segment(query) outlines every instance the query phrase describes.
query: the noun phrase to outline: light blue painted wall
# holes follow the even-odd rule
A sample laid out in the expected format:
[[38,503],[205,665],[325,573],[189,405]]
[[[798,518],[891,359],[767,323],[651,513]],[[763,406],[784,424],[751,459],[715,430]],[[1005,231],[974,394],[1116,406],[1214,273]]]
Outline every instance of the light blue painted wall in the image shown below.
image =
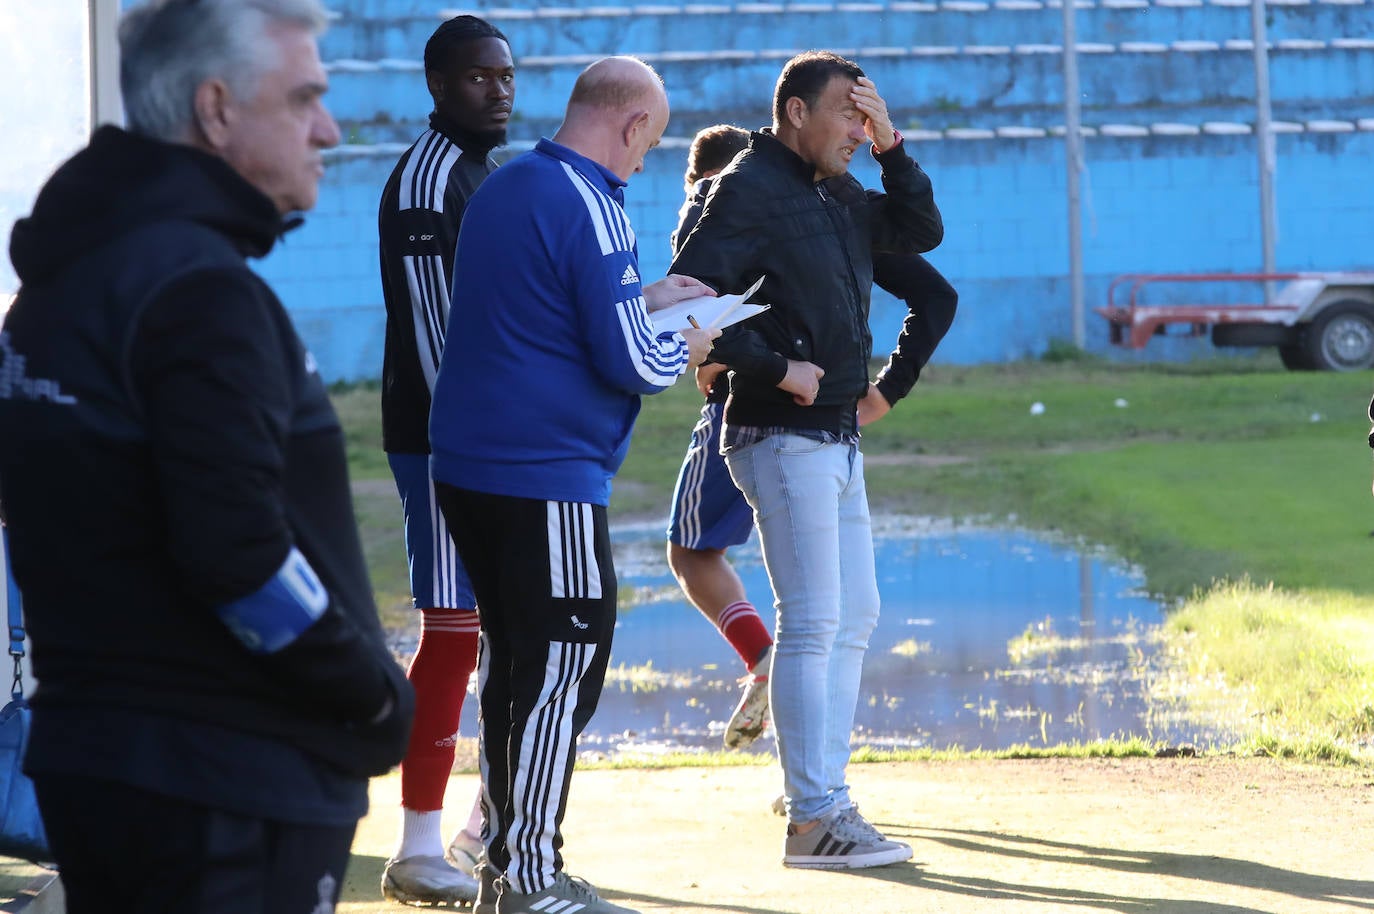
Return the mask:
[[[773,82],[783,59],[756,52],[821,45],[847,50],[902,46],[904,54],[857,54],[889,100],[897,123],[915,131],[964,127],[1049,126],[1062,122],[1060,58],[1025,46],[1056,43],[1058,8],[921,11],[919,4],[891,2],[828,13],[743,12],[724,5],[710,13],[599,15],[591,4],[561,3],[580,15],[514,3],[487,6],[521,57],[514,141],[521,147],[555,128],[579,63],[522,58],[631,52],[738,50],[749,60],[658,60],[675,112],[668,139],[684,140],[702,125],[725,119],[756,127],[766,121]],[[333,4],[340,15],[323,42],[333,87],[329,100],[355,150],[332,157],[317,211],[260,268],[278,288],[329,379],[355,380],[380,374],[383,319],[376,258],[376,201],[399,150],[368,144],[410,142],[430,105],[417,64],[424,41],[440,20],[431,4],[409,0],[352,0]],[[961,290],[960,317],[935,359],[958,364],[1037,356],[1055,338],[1070,338],[1063,141],[1053,138],[912,140],[912,149],[933,177],[947,227],[946,242],[929,257]],[[1110,278],[1121,272],[1254,270],[1260,266],[1255,138],[1203,133],[1191,136],[1089,137],[1084,212],[1088,304],[1102,304]],[[1248,9],[1214,4],[1123,9],[1118,3],[1079,10],[1080,41],[1110,45],[1112,52],[1081,55],[1086,124],[1251,122],[1253,86],[1247,51],[1225,49],[1224,41],[1249,38]],[[1278,137],[1279,267],[1286,269],[1374,268],[1374,125],[1373,120],[1352,133],[1288,133]],[[1320,39],[1321,48],[1274,47],[1272,64],[1276,116],[1283,121],[1374,119],[1374,50],[1367,46],[1374,3],[1271,6],[1271,40]],[[667,265],[667,238],[681,201],[685,149],[670,142],[652,154],[627,193],[646,278],[659,277]],[[1088,349],[1126,360],[1215,357],[1206,339],[1159,340],[1138,354],[1108,346],[1105,321],[1088,315]],[[880,355],[895,341],[904,308],[875,291],[873,325]],[[1173,42],[1204,39],[1224,44],[1215,51],[1121,50],[1122,42]],[[952,45],[959,53],[916,57],[916,45]],[[967,54],[966,45],[1007,45],[1008,54]],[[862,181],[877,185],[870,163],[855,169]]]
[[[901,111],[900,126],[945,127],[1062,124],[1062,62],[1059,54],[961,55],[944,58],[854,56],[867,71],[877,76]],[[1084,54],[1079,62],[1085,123],[1128,120],[1137,110],[1153,121],[1227,119],[1238,107],[1250,108],[1255,90],[1251,54],[1239,51],[1175,52]],[[782,61],[775,59],[721,61],[698,58],[662,66],[677,129],[689,132],[722,119],[760,124],[769,118],[771,94]],[[1278,119],[1336,116],[1354,99],[1374,95],[1374,50],[1322,50],[1275,52],[1270,63],[1274,113]],[[331,74],[331,106],[342,120],[364,124],[368,140],[409,140],[428,101],[417,63],[413,68],[337,69]],[[571,62],[520,65],[518,121],[530,135],[551,132],[560,122],[568,90],[587,61],[575,57]]]
[[[486,16],[520,44],[516,53],[527,55],[683,50],[754,49],[791,46],[785,42],[792,35],[815,39],[832,48],[907,45],[1010,45],[1059,42],[1062,16],[1058,4],[1026,9],[988,3],[975,10],[972,5],[894,2],[866,3],[764,4],[620,3],[493,3],[442,12],[470,12]],[[1079,4],[1077,19],[1080,42],[1108,42],[1200,40],[1223,41],[1250,37],[1249,6],[1199,3],[1195,6],[1143,4],[1137,9],[1109,3]],[[432,3],[350,1],[333,4],[339,16],[322,44],[327,57],[416,58],[442,11]],[[1270,41],[1368,35],[1369,6],[1363,4],[1303,3],[1295,5],[1270,5],[1268,12]],[[723,34],[722,21],[731,28]]]
[[[935,183],[946,222],[946,242],[928,257],[961,290],[961,313],[936,359],[954,363],[1000,361],[1038,355],[1053,338],[1071,339],[1063,144],[1047,139],[943,141],[912,144]],[[1251,137],[1201,135],[1196,137],[1088,140],[1084,253],[1089,306],[1103,304],[1110,278],[1122,272],[1245,271],[1260,269],[1256,160]],[[361,157],[334,162],[326,176],[319,209],[261,267],[290,307],[302,332],[330,379],[374,378],[380,371],[383,322],[376,258],[375,199],[392,163],[389,158]],[[1279,263],[1286,269],[1374,268],[1374,199],[1359,174],[1374,165],[1374,132],[1279,137]],[[681,197],[682,151],[658,149],[628,187],[628,210],[638,232],[644,276],[659,277],[669,265],[667,242]],[[1155,341],[1140,355],[1110,348],[1104,320],[1088,316],[1089,350],[1127,359],[1210,356],[1207,340]],[[880,355],[895,340],[905,307],[877,290],[872,321]],[[877,184],[872,167],[854,169],[865,183]],[[1198,290],[1215,299],[1222,289]]]

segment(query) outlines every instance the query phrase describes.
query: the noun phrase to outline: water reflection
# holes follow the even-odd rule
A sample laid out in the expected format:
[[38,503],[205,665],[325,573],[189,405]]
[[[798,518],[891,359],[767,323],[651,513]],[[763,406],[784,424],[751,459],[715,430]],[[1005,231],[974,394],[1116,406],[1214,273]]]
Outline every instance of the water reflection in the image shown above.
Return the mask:
[[[876,559],[884,608],[866,660],[856,724],[856,746],[988,749],[1049,745],[1136,736],[1171,743],[1204,743],[1233,736],[1221,725],[1202,725],[1176,707],[1146,700],[1150,681],[1160,673],[1152,632],[1163,618],[1161,606],[1141,591],[1142,575],[1098,551],[1089,551],[1017,530],[962,527],[912,519],[875,518]],[[617,529],[613,534],[622,598],[608,680],[598,709],[579,745],[584,753],[601,753],[716,749],[738,697],[742,664],[720,635],[685,601],[667,569],[661,524]],[[731,553],[738,571],[771,628],[771,593],[755,539]],[[474,714],[464,713],[460,735],[475,736]],[[771,733],[751,751],[773,752]],[[412,645],[398,645],[398,656],[409,656]]]
[[[996,748],[1025,743],[1036,745],[1134,735],[1170,740],[1179,736],[1150,716],[1142,685],[1154,650],[1148,631],[1162,619],[1159,605],[1140,591],[1141,576],[1107,557],[1011,530],[956,528],[938,524],[885,520],[875,523],[877,563],[884,608],[866,662],[856,725],[859,742],[880,746]],[[623,602],[612,655],[612,675],[582,748],[620,748],[626,743],[667,748],[715,747],[738,694],[735,679],[744,669],[718,633],[683,600],[665,565],[660,528],[621,529],[615,539],[622,589],[631,588],[634,598]],[[738,571],[771,627],[771,596],[755,540],[732,553]]]

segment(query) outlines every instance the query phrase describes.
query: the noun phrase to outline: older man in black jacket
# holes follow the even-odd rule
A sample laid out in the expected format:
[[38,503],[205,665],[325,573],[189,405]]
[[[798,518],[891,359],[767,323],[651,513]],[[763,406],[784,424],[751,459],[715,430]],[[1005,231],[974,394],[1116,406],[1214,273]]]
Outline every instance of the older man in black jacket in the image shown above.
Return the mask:
[[15,226],[10,249],[22,286],[0,335],[0,496],[32,641],[37,688],[26,768],[32,776],[71,914],[112,911],[229,914],[334,910],[357,820],[367,809],[367,779],[399,762],[406,744],[414,694],[384,642],[356,529],[341,430],[316,367],[279,300],[245,260],[266,255],[294,213],[314,206],[324,149],[339,142],[338,128],[321,101],[328,82],[315,45],[327,15],[316,0],[204,0],[198,4],[151,2],[130,9],[121,24],[122,86],[130,130],[104,127],[44,185],[31,215]]
[[[787,62],[775,90],[773,127],[752,134],[749,146],[716,179],[699,222],[682,244],[670,271],[698,278],[721,292],[742,290],[761,274],[765,278],[759,297],[773,308],[722,336],[713,355],[732,369],[722,445],[732,477],[753,508],[778,609],[770,688],[789,822],[782,863],[797,867],[860,868],[909,860],[911,847],[887,839],[860,815],[845,781],[863,657],[880,608],[857,427],[885,415],[891,404],[867,373],[873,343],[867,323],[874,251],[921,252],[938,246],[944,232],[929,180],[908,154],[872,81],[854,64],[834,54],[810,51]],[[870,139],[887,194],[865,191],[848,172],[850,159]]]

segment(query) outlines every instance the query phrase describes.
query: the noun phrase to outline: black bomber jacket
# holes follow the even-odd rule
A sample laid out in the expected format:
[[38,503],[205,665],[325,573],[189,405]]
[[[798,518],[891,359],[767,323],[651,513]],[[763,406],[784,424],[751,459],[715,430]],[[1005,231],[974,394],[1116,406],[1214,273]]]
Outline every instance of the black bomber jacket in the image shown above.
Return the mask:
[[[770,310],[728,329],[718,341],[712,356],[732,368],[726,423],[736,425],[814,429],[846,433],[856,431],[856,403],[867,391],[872,341],[868,320],[874,250],[905,253],[930,251],[942,241],[943,227],[929,178],[907,154],[904,141],[875,157],[881,166],[885,194],[866,190],[849,173],[816,182],[813,167],[765,129],[751,134],[750,145],[715,179],[700,220],[679,248],[669,272],[695,277],[721,293],[741,292],[761,275],[766,278],[754,300],[771,304]],[[802,407],[776,385],[785,377],[788,359],[813,362],[825,371],[814,405]]]

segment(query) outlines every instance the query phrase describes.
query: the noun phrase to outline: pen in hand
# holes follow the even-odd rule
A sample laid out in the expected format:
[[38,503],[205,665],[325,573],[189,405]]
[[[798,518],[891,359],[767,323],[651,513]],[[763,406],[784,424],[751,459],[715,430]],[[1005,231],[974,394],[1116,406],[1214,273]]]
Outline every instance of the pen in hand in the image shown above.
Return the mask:
[[[722,331],[712,328],[712,337],[707,340],[706,354],[708,355],[714,349],[714,337],[719,336]],[[699,331],[703,329],[693,315],[689,314],[685,316],[692,328]]]

